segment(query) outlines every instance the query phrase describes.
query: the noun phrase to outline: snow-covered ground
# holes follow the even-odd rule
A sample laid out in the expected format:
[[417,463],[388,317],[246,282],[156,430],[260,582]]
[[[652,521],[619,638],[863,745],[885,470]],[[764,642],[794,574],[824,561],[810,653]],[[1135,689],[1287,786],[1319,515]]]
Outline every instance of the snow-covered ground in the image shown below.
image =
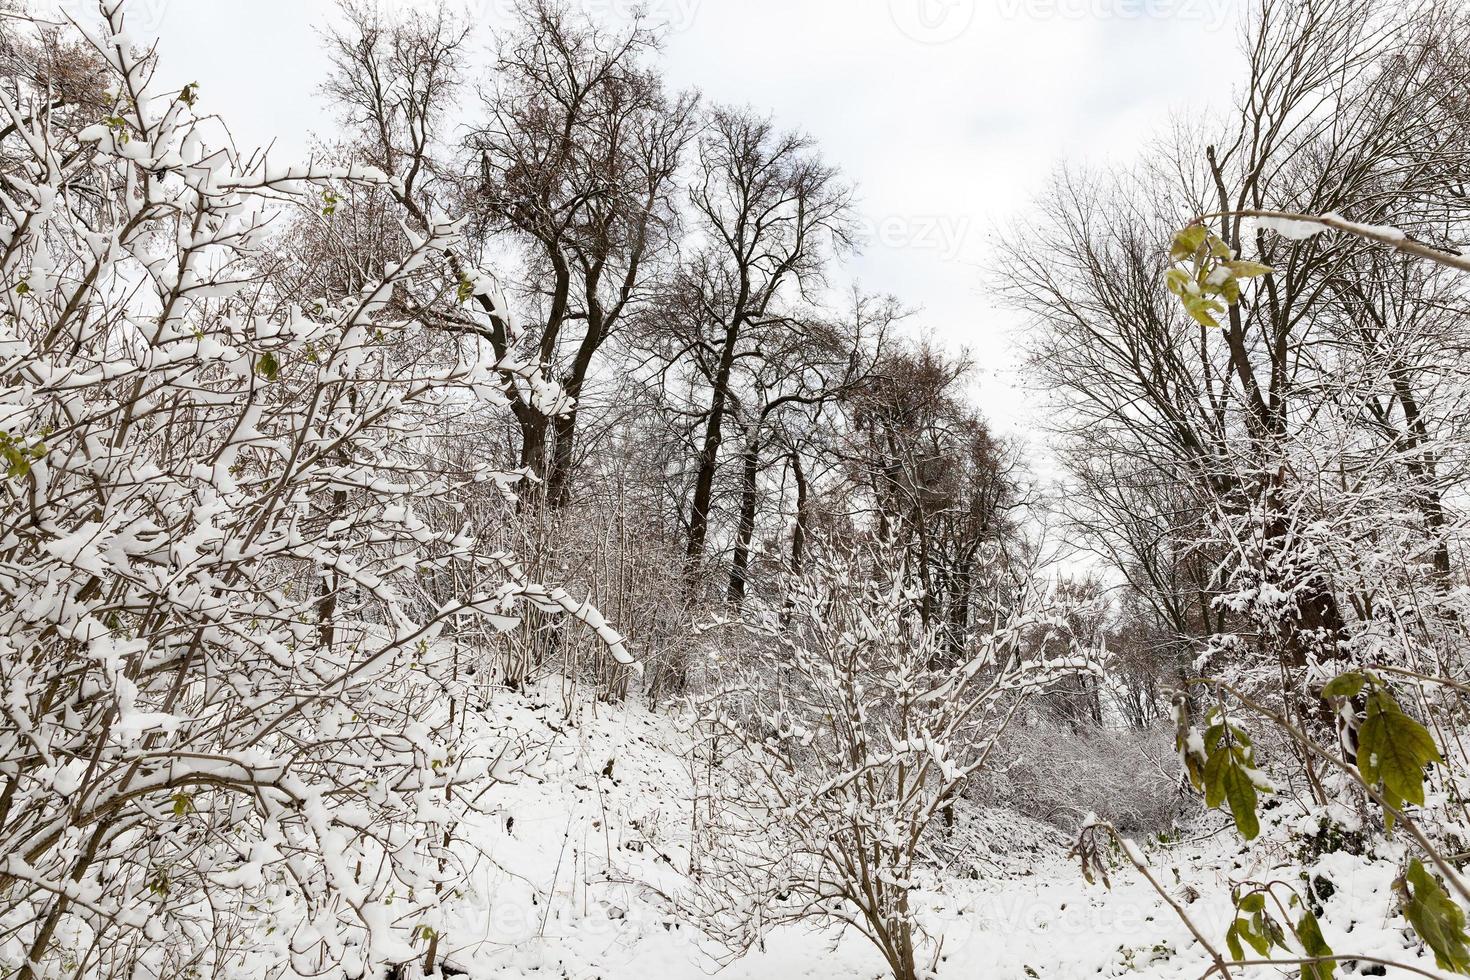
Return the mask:
[[[683,758],[684,736],[668,714],[565,697],[559,684],[549,683],[525,693],[497,692],[485,713],[545,747],[520,783],[493,788],[484,800],[495,808],[479,835],[489,857],[473,870],[474,890],[451,930],[450,963],[477,978],[556,977],[579,980],[695,980],[722,968],[721,952],[670,909],[688,863],[691,775]],[[1069,841],[1057,831],[1005,811],[963,810],[956,833],[977,877],[954,864],[937,889],[919,895],[926,929],[943,940],[937,978],[1042,978],[1054,980],[1123,976],[1166,979],[1203,976],[1211,961],[1163,899],[1126,865],[1113,870],[1110,888],[1087,884],[1066,854]],[[1141,843],[1154,875],[1222,951],[1232,912],[1230,883],[1247,877],[1305,886],[1286,846],[1259,843],[1246,851],[1228,829],[1170,845]],[[1310,870],[1331,882],[1333,894],[1322,906],[1324,936],[1335,950],[1410,961],[1436,975],[1393,912],[1394,863],[1349,857],[1330,853]],[[881,959],[860,935],[789,929],[770,935],[764,948],[723,967],[729,980],[886,977]],[[1294,966],[1232,971],[1238,977],[1296,976]],[[1341,964],[1337,975],[1382,975],[1370,963]],[[1270,814],[1301,823],[1283,807]]]

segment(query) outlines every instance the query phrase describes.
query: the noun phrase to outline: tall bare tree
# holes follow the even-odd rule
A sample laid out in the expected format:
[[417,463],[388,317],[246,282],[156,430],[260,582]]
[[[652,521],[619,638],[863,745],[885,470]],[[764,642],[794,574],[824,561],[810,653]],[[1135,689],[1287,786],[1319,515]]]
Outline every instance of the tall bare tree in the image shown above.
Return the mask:
[[485,103],[488,120],[468,137],[474,171],[467,198],[485,232],[510,232],[524,244],[543,317],[527,340],[539,362],[556,376],[573,406],[552,418],[531,408],[520,414],[522,464],[546,479],[546,497],[554,506],[567,504],[576,463],[579,407],[599,352],[624,322],[646,303],[678,232],[677,179],[685,147],[693,137],[696,121],[694,95],[668,95],[659,74],[645,64],[658,38],[638,17],[624,31],[606,32],[559,0],[534,0],[520,8],[518,22],[502,43]]
[[[1425,358],[1392,360],[1405,342],[1386,340],[1385,323],[1425,323],[1396,305],[1428,298],[1416,287],[1403,292],[1371,239],[1349,234],[1279,235],[1283,225],[1247,220],[1248,211],[1340,214],[1367,226],[1391,225],[1450,249],[1457,232],[1443,205],[1464,157],[1447,150],[1442,128],[1453,99],[1426,99],[1426,77],[1443,78],[1445,11],[1428,28],[1400,8],[1259,0],[1245,31],[1246,76],[1233,114],[1210,138],[1180,130],[1133,171],[1101,177],[1061,174],[1030,227],[1014,238],[1003,275],[1011,297],[1034,316],[1033,364],[1041,382],[1057,393],[1078,484],[1114,524],[1111,538],[1131,553],[1161,609],[1180,605],[1163,583],[1179,577],[1152,558],[1186,568],[1200,540],[1228,527],[1209,564],[1209,585],[1189,571],[1204,607],[1196,622],[1220,632],[1220,592],[1244,596],[1234,624],[1275,652],[1279,675],[1301,700],[1308,666],[1348,656],[1353,623],[1338,564],[1310,532],[1322,514],[1349,512],[1341,494],[1329,506],[1317,476],[1325,468],[1349,472],[1366,424],[1382,446],[1384,427],[1422,489],[1413,492],[1433,539],[1440,490],[1418,405],[1434,374]],[[1230,257],[1248,257],[1270,270],[1244,284],[1217,327],[1183,316],[1161,279],[1166,246],[1188,215],[1208,215]],[[1146,541],[1150,525],[1170,540],[1162,546]],[[1372,375],[1392,390],[1353,384]]]
[[698,377],[701,402],[689,406],[686,416],[696,423],[692,493],[686,511],[688,575],[691,591],[698,581],[707,543],[717,475],[729,421],[741,397],[735,389],[739,362],[760,360],[787,345],[782,338],[803,330],[804,307],[823,283],[832,256],[850,245],[852,236],[851,193],[835,170],[821,161],[808,137],[779,131],[771,121],[743,110],[719,108],[711,112],[702,136],[690,197],[701,242],[682,267],[672,287],[671,308],[666,312],[665,371],[681,375],[687,367]]
[[[738,455],[740,464],[738,513],[727,594],[728,601],[737,608],[745,598],[750,572],[751,548],[760,501],[760,479],[764,452],[771,443],[782,444],[781,430],[788,426],[835,426],[838,420],[825,417],[834,403],[852,399],[868,383],[884,354],[889,333],[901,314],[893,299],[854,294],[851,313],[825,321],[807,317],[791,331],[771,335],[772,344],[761,348],[760,355],[739,365],[740,380],[730,417],[744,432]],[[790,458],[792,439],[785,439],[786,450],[776,458]],[[799,525],[804,516],[800,500],[794,516]],[[797,527],[795,533],[804,537],[806,529]]]

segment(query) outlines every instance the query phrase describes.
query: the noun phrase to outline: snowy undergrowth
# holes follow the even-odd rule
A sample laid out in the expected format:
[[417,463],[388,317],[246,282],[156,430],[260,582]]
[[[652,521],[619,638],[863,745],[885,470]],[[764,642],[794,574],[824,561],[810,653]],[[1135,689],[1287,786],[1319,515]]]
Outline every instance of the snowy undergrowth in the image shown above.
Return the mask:
[[[486,722],[516,730],[543,747],[518,783],[488,789],[481,824],[471,836],[485,851],[467,883],[471,890],[446,928],[450,966],[476,978],[562,977],[571,980],[697,980],[721,968],[720,950],[677,914],[689,860],[690,823],[687,737],[675,717],[634,704],[612,705],[564,695],[559,682],[546,682],[522,692],[496,691],[483,707]],[[1056,829],[1004,810],[962,806],[933,853],[944,867],[937,886],[915,894],[924,928],[943,939],[938,979],[1036,977],[1054,980],[1126,976],[1167,980],[1204,975],[1211,961],[1164,899],[1114,853],[1110,888],[1087,884],[1066,854],[1068,840]],[[1439,976],[1395,910],[1396,845],[1381,842],[1363,858],[1341,850],[1318,854],[1341,828],[1284,801],[1264,814],[1262,839],[1243,846],[1231,828],[1203,829],[1174,843],[1140,842],[1141,853],[1156,878],[1208,939],[1222,949],[1232,914],[1231,882],[1247,879],[1285,881],[1319,906],[1324,937],[1345,958],[1337,975],[1412,975],[1348,959],[1353,954],[1410,963]],[[884,963],[862,936],[790,927],[772,932],[763,948],[724,967],[720,975],[736,980],[885,976]],[[1286,965],[1231,970],[1241,978],[1294,976]]]
[[544,746],[516,784],[491,786],[481,804],[488,812],[476,818],[481,824],[470,836],[483,851],[466,884],[474,892],[449,929],[449,963],[478,977],[517,977],[534,974],[575,978],[624,975],[637,953],[652,945],[683,949],[691,944],[663,896],[675,892],[687,866],[689,774],[683,759],[685,738],[671,719],[634,705],[610,705],[579,696],[564,697],[559,682],[545,681],[521,692],[499,691],[490,696],[481,712],[497,724],[524,732]]

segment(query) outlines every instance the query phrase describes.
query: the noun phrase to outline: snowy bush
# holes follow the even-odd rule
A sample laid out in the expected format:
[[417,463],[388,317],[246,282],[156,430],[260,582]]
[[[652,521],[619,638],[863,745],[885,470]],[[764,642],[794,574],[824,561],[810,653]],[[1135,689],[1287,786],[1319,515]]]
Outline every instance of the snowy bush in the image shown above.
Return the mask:
[[749,949],[775,924],[822,919],[852,926],[877,945],[897,980],[913,980],[932,950],[919,930],[909,896],[926,872],[925,831],[988,763],[1005,726],[1031,695],[1075,671],[1091,669],[1088,659],[1056,641],[1064,621],[1047,613],[1041,597],[1028,593],[994,630],[972,638],[966,657],[956,662],[944,636],[921,625],[916,595],[905,587],[902,563],[886,548],[858,562],[826,558],[790,586],[788,607],[772,613],[763,646],[743,669],[730,670],[700,712],[701,745],[711,773],[701,833],[709,850],[699,858],[696,902],[702,924],[736,949]]
[[1146,729],[1074,727],[1038,718],[1031,723],[1011,725],[972,795],[988,805],[1007,807],[1067,829],[1075,829],[1090,811],[1127,833],[1152,834],[1170,829],[1184,802],[1172,730],[1157,726]]
[[[521,604],[577,614],[625,658],[621,640],[592,608],[524,579],[512,558],[484,546],[496,529],[423,517],[457,513],[460,494],[479,483],[508,488],[514,479],[475,463],[447,467],[445,418],[504,404],[507,378],[539,383],[534,371],[493,357],[478,337],[427,332],[416,312],[488,293],[489,279],[458,262],[454,224],[404,229],[405,244],[361,290],[332,298],[278,294],[267,285],[273,231],[289,220],[331,222],[346,190],[387,181],[368,168],[281,167],[262,155],[240,156],[197,109],[198,87],[157,85],[158,63],[134,48],[120,3],[105,0],[100,23],[71,28],[82,39],[61,64],[35,25],[8,18],[7,56],[36,59],[0,86],[0,659],[0,970],[18,976],[362,976],[413,957],[433,966],[444,910],[464,894],[459,815],[478,804],[464,785],[514,778],[521,747],[467,709],[464,654],[445,625],[469,616],[506,628]],[[452,569],[457,598],[435,602],[422,584]]]

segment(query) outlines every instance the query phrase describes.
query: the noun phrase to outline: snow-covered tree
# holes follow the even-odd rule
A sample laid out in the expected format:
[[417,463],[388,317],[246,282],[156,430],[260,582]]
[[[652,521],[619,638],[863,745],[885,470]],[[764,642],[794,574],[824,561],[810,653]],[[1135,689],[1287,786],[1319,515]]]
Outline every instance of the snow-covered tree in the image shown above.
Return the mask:
[[710,775],[706,798],[696,800],[696,819],[709,848],[700,855],[692,904],[704,926],[739,952],[757,945],[771,927],[797,922],[835,922],[853,927],[877,946],[897,980],[915,980],[936,948],[925,939],[910,895],[930,876],[929,829],[988,762],[1006,726],[1032,695],[1077,672],[1095,669],[1087,652],[1060,640],[1066,625],[1046,596],[1031,588],[957,659],[939,628],[923,626],[919,597],[906,583],[900,551],[890,546],[849,558],[825,555],[789,588],[790,607],[770,615],[752,660],[716,669],[716,690],[700,705],[698,750]]
[[[425,329],[423,311],[445,307],[514,324],[488,277],[457,260],[455,222],[403,229],[400,247],[354,290],[331,297],[283,294],[271,272],[285,223],[336,221],[349,194],[392,182],[368,167],[284,167],[266,155],[237,153],[195,84],[162,84],[160,63],[128,34],[124,3],[103,0],[99,18],[56,29],[6,15],[5,59],[21,66],[0,85],[0,787],[0,967],[13,976],[362,976],[411,958],[433,967],[447,907],[464,896],[462,817],[476,800],[458,787],[514,778],[522,748],[470,709],[470,670],[453,628],[468,617],[507,628],[524,605],[578,616],[627,661],[622,641],[593,608],[524,578],[513,557],[489,547],[497,528],[454,521],[462,495],[483,484],[510,491],[515,478],[449,452],[447,419],[503,409],[508,378],[545,388],[535,371],[497,356],[483,337]],[[423,585],[449,572],[462,588],[447,602]]]

